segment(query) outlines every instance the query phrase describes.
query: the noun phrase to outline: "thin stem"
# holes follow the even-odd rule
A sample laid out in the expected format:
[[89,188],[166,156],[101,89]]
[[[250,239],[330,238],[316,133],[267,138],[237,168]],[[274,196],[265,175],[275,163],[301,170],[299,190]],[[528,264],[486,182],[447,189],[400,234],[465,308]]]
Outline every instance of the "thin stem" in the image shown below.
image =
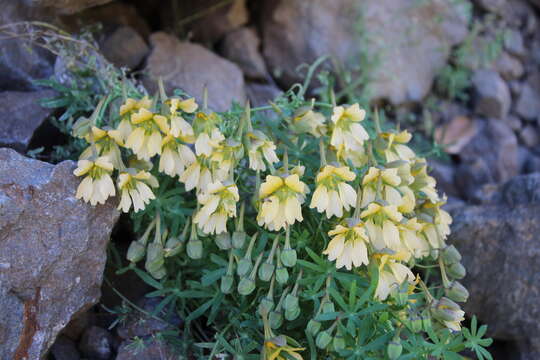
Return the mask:
[[323,141],[322,136],[319,141],[319,147],[321,159],[320,158],[321,164],[321,168],[325,167],[327,164],[325,149],[325,145]]

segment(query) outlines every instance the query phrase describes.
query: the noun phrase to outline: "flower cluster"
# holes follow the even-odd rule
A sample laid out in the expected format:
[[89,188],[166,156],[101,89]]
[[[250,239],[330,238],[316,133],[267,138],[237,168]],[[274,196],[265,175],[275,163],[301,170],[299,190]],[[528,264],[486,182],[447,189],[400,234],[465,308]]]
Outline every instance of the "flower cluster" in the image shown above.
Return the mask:
[[[362,126],[366,113],[359,105],[333,106],[330,115],[315,111],[313,106],[297,109],[287,120],[288,131],[295,136],[310,136],[319,140],[320,167],[307,176],[303,164],[289,165],[288,147],[272,139],[272,134],[253,127],[249,106],[236,124],[228,124],[221,115],[199,106],[192,98],[168,98],[163,94],[157,99],[126,99],[119,109],[117,127],[97,126],[94,116],[77,126],[77,134],[90,144],[82,154],[75,175],[84,176],[76,195],[92,204],[103,203],[118,192],[121,197],[119,207],[123,212],[143,210],[156,196],[154,191],[159,185],[156,172],[152,172],[153,162],[158,164],[157,171],[178,180],[197,202],[197,206],[184,230],[181,241],[175,238],[164,243],[158,220],[155,243],[136,242],[130,256],[133,261],[141,259],[141,254],[147,253],[147,270],[155,277],[165,277],[164,258],[179,252],[191,226],[191,235],[185,245],[187,254],[194,260],[203,256],[203,243],[198,236],[214,236],[218,249],[230,251],[227,272],[222,276],[221,291],[226,294],[232,291],[235,273],[239,277],[238,292],[245,297],[254,291],[256,278],[271,283],[266,305],[262,305],[266,329],[279,327],[276,309],[283,309],[286,320],[294,320],[300,313],[298,291],[301,272],[293,289],[286,289],[277,308],[273,303],[274,283],[286,284],[289,278],[288,269],[296,265],[297,253],[291,243],[291,228],[304,220],[307,211],[321,218],[319,225],[324,221],[329,240],[321,251],[337,268],[371,275],[376,284],[374,299],[396,303],[408,303],[411,293],[425,292],[425,303],[410,299],[410,317],[426,313],[442,327],[459,331],[463,313],[456,303],[467,300],[467,290],[458,282],[465,274],[458,251],[446,244],[452,218],[442,207],[446,200],[437,193],[435,179],[428,175],[426,160],[418,156],[408,145],[412,137],[408,131],[382,131],[377,123],[374,129]],[[243,228],[245,203],[242,207],[231,237],[230,226],[237,215],[241,192],[236,182],[252,188],[244,192],[255,194],[251,210],[255,212],[257,226],[272,232],[286,231],[285,245],[279,244],[280,236],[275,236],[266,260],[261,252],[253,263],[251,258],[258,233],[249,238]],[[439,262],[446,297],[436,300],[413,269],[416,264],[430,258]],[[301,347],[288,345],[284,338],[268,335],[263,349],[268,358],[282,358],[284,354],[297,358]],[[319,332],[320,324],[315,321],[308,330],[317,336],[317,347],[326,348],[335,329],[334,348],[338,349],[342,341],[338,324]],[[131,159],[125,166],[123,157]]]

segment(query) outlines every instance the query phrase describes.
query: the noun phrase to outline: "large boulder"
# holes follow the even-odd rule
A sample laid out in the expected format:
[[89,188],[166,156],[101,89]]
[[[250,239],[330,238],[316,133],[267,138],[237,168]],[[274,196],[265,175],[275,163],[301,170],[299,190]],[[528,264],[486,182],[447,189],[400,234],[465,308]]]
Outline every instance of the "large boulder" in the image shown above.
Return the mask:
[[177,88],[182,89],[189,94],[196,97],[198,102],[202,101],[205,86],[208,91],[208,105],[212,110],[221,111],[228,110],[234,100],[243,104],[246,98],[242,71],[236,65],[206,49],[200,45],[188,42],[182,42],[173,36],[162,32],[158,32],[151,35],[150,40],[152,51],[147,60],[147,75],[144,81],[147,88],[153,92],[157,90],[157,82],[160,77],[163,79],[166,91],[170,94]]
[[540,325],[537,320],[540,315],[540,263],[538,259],[540,252],[540,243],[538,237],[540,230],[540,174],[532,174],[514,178],[499,189],[495,202],[487,205],[459,207],[452,212],[454,219],[450,241],[457,246],[463,256],[463,262],[468,271],[464,282],[470,292],[470,297],[465,307],[468,313],[477,315],[481,321],[489,325],[489,335],[496,339],[515,343],[521,353],[511,359],[531,360],[540,358]]
[[[320,0],[307,1],[299,0],[268,1],[269,15],[263,18],[263,33],[264,55],[272,71],[282,85],[287,86],[302,79],[295,70],[303,63],[311,63],[321,56],[330,55],[350,70],[360,67],[360,71],[369,71],[372,81],[369,85],[373,98],[386,98],[395,104],[411,101],[419,101],[429,92],[435,75],[446,64],[451,46],[460,42],[467,34],[468,15],[461,3],[442,0],[420,2],[413,0],[400,1],[388,0],[372,0],[360,2],[355,0],[338,0],[334,1]],[[373,65],[359,64],[360,53],[367,55]]]
[[19,23],[25,21],[37,20],[45,22],[54,22],[55,18],[53,14],[46,10],[27,7],[23,1],[0,0],[0,7],[2,10],[0,14],[0,26],[7,26],[0,33],[0,88],[4,90],[29,90],[36,89],[35,80],[46,78],[52,75],[54,58],[52,54],[46,50],[27,41],[29,30],[21,25],[8,27],[7,24]]
[[51,90],[42,90],[33,92],[11,91],[0,92],[0,102],[4,107],[4,111],[0,113],[0,146],[5,147],[9,147],[21,152],[27,150],[34,133],[43,123],[51,113],[52,109],[41,107],[38,100],[54,97],[55,92]]
[[496,119],[491,119],[485,120],[477,119],[475,122],[477,130],[473,138],[460,151],[458,155],[461,162],[455,177],[456,184],[462,193],[462,196],[471,200],[476,200],[481,198],[483,194],[477,194],[480,187],[485,184],[498,184],[506,182],[519,173],[518,148],[517,138],[513,130],[503,121]]
[[94,6],[101,5],[109,2],[113,0],[26,0],[26,3],[34,7],[43,8],[49,8],[60,14],[73,14]]
[[0,359],[43,359],[58,334],[75,315],[86,310],[98,301],[106,257],[106,249],[112,229],[119,215],[112,201],[102,206],[93,207],[76,199],[75,194],[80,180],[72,174],[75,164],[71,161],[64,161],[57,166],[24,157],[10,149],[0,149],[0,320]]

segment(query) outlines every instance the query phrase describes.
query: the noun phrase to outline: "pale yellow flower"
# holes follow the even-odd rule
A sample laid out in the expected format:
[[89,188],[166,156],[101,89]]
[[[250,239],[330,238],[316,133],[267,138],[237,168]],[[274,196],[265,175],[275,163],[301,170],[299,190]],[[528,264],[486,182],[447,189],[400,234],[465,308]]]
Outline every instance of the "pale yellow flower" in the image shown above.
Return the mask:
[[374,167],[370,167],[367,173],[362,180],[362,202],[361,206],[364,207],[375,201],[378,195],[380,199],[384,200],[390,204],[398,206],[401,205],[402,197],[398,189],[402,179],[398,176],[398,172],[397,168],[381,169]]
[[361,151],[363,148],[364,141],[369,139],[369,135],[360,123],[366,116],[365,110],[361,109],[358,104],[354,104],[346,108],[339,106],[335,107],[331,119],[333,123],[333,128],[330,143],[336,148],[337,148],[344,144],[345,149],[349,151]]
[[387,141],[387,146],[384,152],[385,157],[388,162],[399,160],[404,160],[408,161],[411,160],[416,156],[413,150],[410,149],[406,144],[411,140],[412,136],[406,129],[400,133],[386,132],[381,133],[380,136]]
[[265,134],[258,130],[254,130],[252,131],[248,131],[245,138],[247,143],[249,162],[249,167],[254,170],[266,171],[266,165],[264,161],[265,159],[269,164],[273,164],[279,161],[275,151],[276,150],[276,146],[273,141],[269,140],[268,139]]
[[195,162],[195,155],[189,147],[177,141],[172,135],[167,135],[162,142],[162,149],[159,164],[159,171],[164,173],[172,177],[182,175],[186,167]]
[[170,113],[172,114],[176,114],[178,110],[180,110],[186,113],[191,113],[195,112],[198,108],[198,104],[196,102],[194,98],[190,98],[183,100],[182,100],[178,98],[172,98],[168,100]]
[[89,143],[94,144],[94,149],[91,145],[80,154],[79,159],[89,159],[93,157],[95,151],[97,156],[102,156],[108,158],[115,168],[119,169],[122,165],[121,154],[119,146],[123,146],[123,142],[118,130],[107,130],[101,129],[95,126],[92,126],[89,133],[85,136],[85,140]]
[[147,171],[130,168],[119,174],[117,186],[121,194],[121,200],[118,209],[128,213],[132,205],[135,212],[137,212],[144,209],[149,202],[156,198],[152,191],[151,187],[155,188],[159,186],[157,179]]
[[336,260],[336,268],[340,268],[344,266],[347,270],[351,270],[353,266],[356,267],[369,264],[367,246],[369,239],[362,222],[358,221],[354,222],[352,219],[348,219],[348,226],[338,225],[332,230],[328,232],[332,239],[322,254],[328,255],[328,260],[332,261]]
[[345,182],[354,180],[356,176],[347,166],[339,167],[335,167],[331,165],[326,165],[316,177],[316,189],[312,197],[310,208],[317,208],[317,212],[326,212],[327,219],[333,216],[341,217],[343,214],[343,210],[347,211],[355,206],[357,195],[355,190]]
[[292,225],[296,221],[303,221],[301,205],[305,200],[305,195],[309,190],[306,184],[300,181],[298,174],[292,174],[283,177],[268,175],[265,182],[260,186],[259,197],[262,202],[257,218],[259,226],[266,225],[269,230],[276,231],[282,229],[288,225]]
[[98,157],[95,161],[82,159],[78,161],[77,166],[73,173],[78,177],[86,175],[79,185],[76,194],[77,199],[82,199],[92,205],[100,204],[104,204],[108,197],[115,196],[115,190],[111,175],[114,168],[109,159],[105,157]]
[[200,229],[207,234],[218,234],[226,231],[226,225],[228,218],[236,217],[236,204],[239,200],[238,189],[235,184],[229,184],[218,181],[208,185],[207,189],[199,194],[198,199],[199,203],[203,205],[194,218],[194,223],[198,224]]
[[[425,257],[429,255],[431,249],[429,244],[425,237],[421,233],[424,227],[421,223],[418,222],[417,218],[408,219],[405,223],[398,224],[398,228],[401,240],[404,247],[402,251],[408,253],[415,258],[421,258]],[[408,261],[409,257],[404,260]]]
[[386,300],[389,295],[398,291],[398,290],[405,280],[406,281],[413,282],[415,278],[411,270],[406,266],[399,262],[402,258],[403,255],[398,253],[394,255],[384,255],[380,256],[379,273],[379,278],[377,287],[375,293],[376,298],[382,301]]
[[208,160],[203,159],[202,157],[198,157],[193,163],[191,163],[179,177],[179,181],[185,184],[186,192],[196,188],[200,191],[204,191],[213,180],[212,172],[208,166]]
[[295,114],[292,119],[291,125],[291,129],[295,132],[299,134],[306,133],[310,133],[315,137],[319,137],[326,134],[327,129],[325,123],[325,118],[323,114],[316,112],[309,108],[307,109],[299,109]]
[[201,155],[210,156],[213,150],[219,146],[221,142],[225,140],[225,138],[218,128],[214,128],[209,132],[203,132],[198,135],[195,144],[196,155]]
[[439,202],[441,200],[437,192],[436,187],[436,179],[428,175],[427,170],[427,162],[423,159],[416,159],[413,163],[411,169],[411,174],[414,178],[414,180],[410,187],[414,192],[420,194],[424,197],[428,198],[430,202],[435,203]]
[[398,210],[396,205],[391,205],[383,206],[376,203],[371,203],[359,216],[364,219],[366,228],[368,232],[371,243],[376,250],[383,250],[385,247],[394,251],[399,251],[402,247],[398,230],[397,225],[402,220],[403,216]]
[[128,137],[126,143],[126,147],[130,148],[140,159],[148,160],[155,155],[161,153],[161,145],[163,138],[162,134],[168,134],[170,130],[168,123],[167,118],[161,115],[155,114],[144,108],[140,108],[139,111],[131,115],[131,122],[134,127],[134,129]]

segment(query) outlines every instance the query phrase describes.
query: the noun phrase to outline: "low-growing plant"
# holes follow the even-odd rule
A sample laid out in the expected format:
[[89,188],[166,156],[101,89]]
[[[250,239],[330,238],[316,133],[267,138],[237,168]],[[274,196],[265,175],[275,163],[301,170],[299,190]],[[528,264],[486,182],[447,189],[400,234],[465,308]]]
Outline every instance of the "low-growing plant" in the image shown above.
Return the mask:
[[458,249],[446,243],[452,217],[441,208],[446,199],[436,191],[435,181],[427,172],[427,163],[408,145],[413,134],[396,130],[378,121],[378,114],[355,104],[338,104],[303,97],[307,84],[295,86],[265,107],[235,106],[228,112],[212,112],[205,99],[200,104],[180,90],[168,95],[160,82],[160,91],[151,97],[124,77],[118,75],[88,117],[79,117],[71,127],[72,135],[86,143],[74,174],[82,179],[75,196],[95,206],[111,199],[118,202],[118,209],[130,215],[136,236],[126,255],[131,264],[119,272],[133,271],[155,290],[146,295],[162,299],[153,314],[159,314],[165,307],[172,308],[185,320],[182,335],[170,334],[182,355],[199,358],[272,359],[462,359],[459,353],[469,348],[481,359],[492,359],[484,348],[491,340],[482,338],[486,327],[461,330],[465,314],[458,304],[467,300],[468,292],[458,281],[466,275]]

